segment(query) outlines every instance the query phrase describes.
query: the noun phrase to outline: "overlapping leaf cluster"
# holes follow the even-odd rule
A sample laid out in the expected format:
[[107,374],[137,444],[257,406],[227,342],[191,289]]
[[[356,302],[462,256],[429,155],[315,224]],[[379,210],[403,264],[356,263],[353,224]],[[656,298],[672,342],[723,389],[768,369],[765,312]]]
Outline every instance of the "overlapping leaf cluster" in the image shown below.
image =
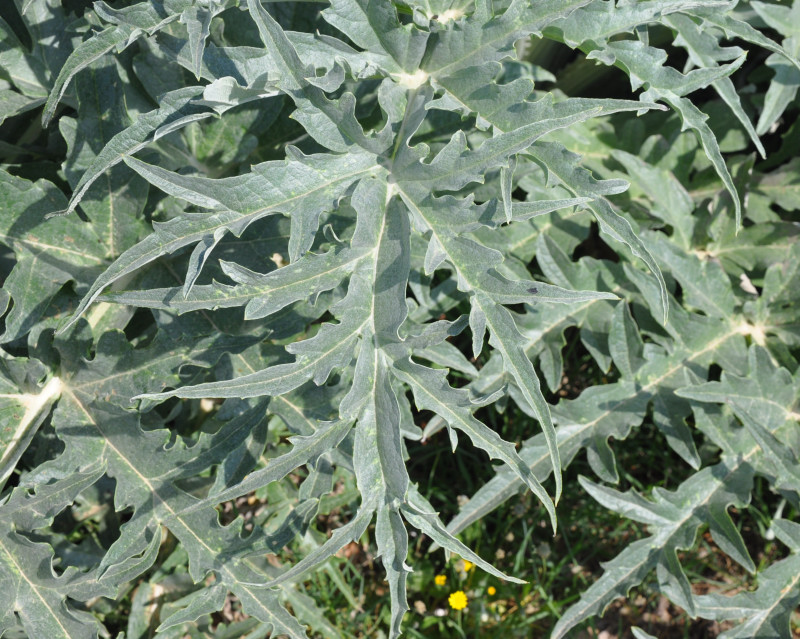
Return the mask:
[[[303,577],[370,530],[391,589],[390,637],[401,633],[406,601],[409,526],[499,577],[511,580],[456,539],[456,533],[525,487],[538,495],[555,529],[562,467],[584,451],[599,479],[614,484],[619,477],[610,443],[651,419],[680,459],[698,471],[673,492],[623,493],[584,478],[582,485],[600,503],[648,526],[651,536],[629,545],[560,620],[553,636],[563,635],[655,571],[661,591],[694,617],[747,620],[728,636],[788,636],[788,616],[800,597],[796,553],[759,573],[759,589],[735,596],[695,595],[677,557],[707,524],[719,548],[752,573],[756,568],[727,509],[747,507],[756,474],[798,507],[798,272],[796,162],[756,164],[755,156],[723,154],[763,147],[759,137],[793,111],[799,71],[795,8],[758,2],[659,0],[438,1],[332,0],[329,4],[178,0],[73,5],[52,0],[18,0],[0,22],[0,118],[30,127],[0,147],[0,241],[8,250],[2,266],[2,480],[0,574],[8,596],[0,613],[0,631],[72,639],[102,635],[103,601],[116,601],[162,560],[187,566],[179,601],[161,610],[157,636],[184,636],[235,597],[258,636],[339,635],[298,586]],[[409,478],[405,440],[420,439],[419,415],[427,415],[427,435],[446,427],[455,450],[460,434],[499,463],[496,475],[447,527]],[[515,42],[562,42],[584,59],[618,67],[635,90],[621,99],[565,96],[547,72],[518,58]],[[551,406],[541,387],[558,390],[567,328],[615,380]],[[355,480],[352,517],[291,564],[266,560],[311,529],[339,483]],[[766,64],[775,71],[754,126],[731,77],[746,61],[744,48],[771,52]],[[531,416],[531,438],[520,450],[475,416],[477,409],[510,400]],[[59,524],[89,495],[105,492],[96,539],[78,546]],[[219,519],[224,506],[258,491],[274,491],[256,519]],[[725,138],[693,97],[700,88],[713,91],[730,116]],[[573,256],[595,229],[619,251],[619,261]],[[798,524],[776,519],[773,531],[794,552],[800,550]],[[700,435],[720,450],[711,464],[697,453]],[[683,73],[668,64],[667,49],[689,54]],[[139,584],[139,610],[155,582]],[[146,632],[131,616],[128,635]],[[552,496],[542,485],[552,475]]]

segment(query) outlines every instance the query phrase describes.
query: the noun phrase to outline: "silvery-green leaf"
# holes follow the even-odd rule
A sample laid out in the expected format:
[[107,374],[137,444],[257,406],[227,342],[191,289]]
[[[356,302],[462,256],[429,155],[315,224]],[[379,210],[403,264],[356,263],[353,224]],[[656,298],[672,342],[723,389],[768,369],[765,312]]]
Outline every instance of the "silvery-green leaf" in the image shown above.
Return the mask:
[[719,635],[725,639],[766,639],[770,637],[791,638],[790,619],[800,599],[800,531],[796,522],[780,519],[772,522],[778,538],[791,549],[790,556],[773,564],[758,574],[758,588],[752,592],[744,592],[732,595],[714,594],[701,595],[697,597],[697,613],[700,617],[717,620],[743,620],[739,624]]
[[720,12],[712,8],[707,9],[701,6],[687,12],[703,19],[704,24],[712,25],[720,28],[731,39],[736,36],[746,42],[750,42],[779,55],[783,57],[791,64],[800,70],[800,62],[785,49],[763,34],[748,23],[737,18],[733,15]]
[[644,162],[635,156],[620,150],[612,151],[613,157],[623,165],[630,176],[634,186],[643,190],[651,204],[650,213],[662,219],[673,227],[675,234],[681,238],[682,248],[689,249],[692,243],[692,232],[696,223],[692,216],[694,205],[691,196],[675,177],[672,173],[655,167]]
[[712,260],[703,260],[693,252],[683,250],[672,243],[663,241],[661,235],[646,237],[663,268],[671,274],[682,284],[686,307],[702,310],[706,315],[723,319],[731,317],[737,304],[728,277],[718,263]]
[[642,95],[643,100],[664,100],[680,114],[684,127],[693,129],[697,134],[706,152],[732,199],[737,226],[741,226],[741,208],[740,197],[720,151],[718,141],[706,122],[707,118],[685,95],[728,76],[741,66],[744,61],[744,55],[728,65],[711,68],[696,69],[684,75],[669,67],[664,66],[666,55],[662,50],[647,46],[640,42],[608,42],[603,51],[610,55],[610,62],[624,65],[630,76],[631,84],[634,89],[641,87],[646,90]]
[[[143,211],[147,200],[149,186],[142,179],[132,176],[126,168],[107,164],[96,153],[97,148],[106,150],[111,142],[116,139],[131,122],[131,116],[125,108],[128,97],[122,87],[125,70],[114,62],[98,61],[89,66],[75,79],[75,87],[79,94],[76,120],[65,116],[59,120],[59,128],[68,145],[68,154],[64,169],[67,179],[77,192],[71,199],[72,208],[79,202],[106,248],[106,258],[114,259],[149,230]],[[99,160],[103,163],[104,179],[84,179]],[[112,98],[118,107],[112,114],[104,113],[101,107],[102,97]],[[64,212],[71,212],[69,204]]]
[[151,141],[188,123],[212,115],[194,106],[192,101],[201,95],[201,88],[189,87],[166,94],[158,108],[141,116],[106,143],[85,169],[73,190],[73,194],[65,212],[73,211],[93,182],[105,172],[123,160],[126,155],[130,155],[143,148]]
[[62,208],[66,201],[60,190],[52,183],[42,180],[33,183],[0,170],[0,197],[6,214],[0,217],[0,240],[15,252],[17,262],[2,286],[15,303],[5,320],[5,331],[0,340],[8,342],[26,334],[40,319],[50,301],[65,282],[72,281],[87,283],[105,262],[106,249],[93,226],[76,218],[45,219],[47,214]]
[[[354,181],[374,170],[374,162],[371,157],[363,155],[343,157],[308,156],[283,162],[267,163],[253,168],[253,172],[243,176],[216,180],[206,178],[183,176],[126,157],[126,162],[156,186],[196,204],[217,210],[217,212],[204,214],[189,214],[157,226],[155,232],[122,254],[95,282],[83,299],[75,314],[65,328],[75,321],[106,287],[125,275],[134,271],[160,257],[187,245],[194,244],[224,228],[238,236],[253,222],[268,215],[279,213],[290,214],[294,209],[308,211],[315,217],[319,215],[317,207],[328,207],[342,195]],[[250,190],[251,196],[243,201],[238,194],[238,188],[242,183]]]
[[181,23],[186,25],[189,37],[189,44],[195,76],[199,79],[201,75],[202,62],[204,46],[209,34],[211,21],[215,13],[221,11],[224,5],[215,2],[210,4],[212,11],[207,7],[195,6],[187,7],[181,14],[179,20]]
[[699,8],[712,8],[719,13],[732,4],[727,0],[713,0],[706,2],[695,0],[657,0],[652,2],[625,4],[610,12],[608,3],[596,0],[579,12],[574,13],[551,24],[548,30],[574,48],[588,42],[593,48],[607,44],[609,38],[615,34],[634,31],[637,26],[658,21],[674,13]]
[[[716,66],[718,61],[736,59],[742,52],[738,47],[721,47],[713,35],[703,30],[688,16],[675,13],[666,18],[666,23],[677,30],[679,37],[675,39],[675,44],[686,48],[691,60],[697,67],[712,68]],[[712,86],[729,107],[745,129],[762,157],[766,158],[766,152],[749,118],[743,110],[740,99],[730,78],[726,77],[713,81]]]
[[51,637],[55,639],[74,639],[97,636],[98,624],[94,618],[69,609],[65,600],[69,590],[70,575],[56,579],[52,566],[52,548],[46,543],[35,543],[7,528],[0,537],[0,579],[27,634],[31,636]]
[[400,82],[404,74],[414,74],[417,70],[424,53],[429,34],[419,29],[414,25],[401,25],[398,19],[396,8],[389,3],[373,2],[366,0],[335,0],[323,13],[325,20],[347,35],[357,46],[374,54],[379,54],[382,63],[388,72],[400,75]]
[[374,505],[368,504],[362,504],[357,514],[346,524],[334,530],[330,538],[323,544],[308,554],[304,558],[278,577],[264,584],[258,584],[258,587],[267,587],[271,588],[295,579],[311,568],[318,565],[327,559],[333,556],[346,545],[351,542],[359,539],[366,529],[374,513]]
[[[18,371],[23,362],[7,361],[3,360],[1,366],[5,369],[0,376],[0,412],[3,422],[7,426],[2,432],[2,454],[0,458],[0,485],[5,483],[32,439],[38,428],[47,417],[53,404],[60,397],[61,381],[57,376],[52,378],[36,393],[31,393],[19,388],[14,377],[18,377]],[[11,373],[17,373],[12,377]]]
[[379,152],[386,148],[388,141],[385,136],[374,138],[366,136],[354,113],[355,99],[352,94],[345,93],[339,100],[329,100],[323,91],[306,80],[307,71],[285,33],[257,0],[248,0],[248,8],[258,27],[260,35],[276,66],[278,87],[291,95],[298,107],[294,116],[316,140],[332,151],[346,151],[355,145],[372,152]]
[[644,261],[656,277],[659,287],[664,322],[668,319],[668,309],[666,293],[666,285],[658,265],[643,242],[634,232],[629,222],[617,213],[606,199],[600,196],[619,191],[620,185],[596,181],[587,171],[576,166],[576,157],[558,144],[537,144],[530,151],[531,155],[548,168],[549,175],[558,181],[575,194],[582,197],[597,197],[586,206],[592,211],[601,227],[611,237],[627,245],[635,255]]
[[490,4],[480,4],[461,28],[442,30],[438,32],[428,54],[423,61],[422,68],[438,81],[465,69],[495,63],[504,57],[512,48],[514,42],[523,36],[539,32],[552,22],[588,4],[591,0],[548,0],[534,4],[517,1],[512,3],[506,11],[498,15],[492,15]]
[[765,97],[764,109],[759,120],[757,130],[763,135],[781,115],[794,98],[800,85],[800,31],[797,27],[800,10],[794,2],[791,7],[773,5],[762,2],[755,2],[753,7],[760,18],[764,20],[768,26],[785,36],[782,45],[782,50],[771,55],[766,62],[775,73]]
[[[765,96],[764,110],[762,112],[757,125],[758,134],[766,134],[782,115],[794,100],[800,87],[800,70],[786,61],[785,56],[774,54],[767,60],[766,64],[771,67],[775,75]],[[795,59],[800,55],[800,39],[796,36],[785,41],[791,53]]]
[[513,176],[514,169],[516,165],[516,161],[512,159],[509,166],[501,168],[501,188],[503,207],[506,219],[506,222],[511,222],[513,217],[512,206],[512,198]]
[[2,89],[0,92],[0,125],[8,118],[16,116],[36,108],[45,102],[43,98],[29,97],[10,89]]
[[519,333],[510,312],[501,306],[494,304],[488,296],[478,295],[475,300],[476,305],[480,308],[486,318],[486,323],[490,336],[489,341],[501,355],[506,369],[513,377],[528,404],[533,410],[540,422],[550,453],[556,486],[554,499],[557,503],[562,493],[561,463],[556,442],[555,430],[550,418],[548,405],[543,394],[533,366],[522,346]]
[[644,361],[643,354],[644,344],[630,313],[630,310],[626,304],[621,303],[616,306],[609,336],[609,350],[614,361],[623,376],[632,379]]
[[583,479],[581,483],[593,497],[607,507],[648,524],[652,536],[634,542],[604,566],[603,575],[583,593],[579,601],[572,605],[560,619],[553,632],[553,638],[564,637],[576,624],[592,615],[601,613],[613,599],[625,595],[632,584],[641,582],[653,569],[657,569],[660,589],[671,599],[693,612],[695,604],[688,580],[677,559],[677,551],[691,546],[694,542],[697,528],[710,520],[716,540],[720,543],[750,570],[755,570],[740,535],[730,521],[727,509],[731,504],[741,506],[748,502],[753,470],[740,462],[729,461],[705,469],[693,475],[674,492],[654,489],[654,501],[645,500],[634,492],[622,493],[605,488]]
[[214,585],[199,590],[182,599],[177,603],[186,604],[180,611],[174,613],[164,620],[158,627],[158,631],[162,632],[174,626],[193,621],[204,614],[215,612],[221,608],[227,593],[225,587],[220,585]]
[[[550,132],[605,113],[603,106],[595,101],[571,101],[555,102],[551,93],[537,101],[525,103],[530,113],[524,114],[531,119],[523,125],[504,131],[498,129],[495,136],[486,140],[478,149],[469,150],[463,133],[456,133],[445,147],[429,162],[409,166],[402,171],[393,171],[400,182],[435,183],[439,190],[458,190],[470,182],[481,181],[481,174],[490,168],[506,166],[505,159],[526,149],[538,139]],[[623,107],[632,108],[629,103]]]
[[110,26],[91,36],[77,47],[71,54],[60,71],[46,103],[43,116],[43,123],[46,127],[54,113],[57,106],[73,77],[78,73],[115,48],[126,48],[145,33],[155,33],[170,22],[178,19],[183,11],[192,6],[192,0],[168,0],[164,3],[157,3],[150,0],[122,9],[112,9],[103,2],[98,3],[95,9],[102,18],[116,26]]
[[385,508],[378,510],[375,534],[379,553],[388,577],[390,588],[391,609],[390,636],[399,637],[401,633],[401,623],[405,612],[409,609],[406,588],[407,574],[412,570],[405,562],[408,552],[408,534],[404,523],[399,512],[393,509]]
[[452,535],[442,526],[428,501],[414,489],[410,493],[409,503],[403,507],[403,514],[415,527],[426,534],[440,546],[474,563],[485,571],[501,579],[516,583],[525,583],[524,581],[505,574],[480,557]]
[[[668,326],[673,326],[680,347],[669,355],[652,352],[635,373],[640,383],[636,385],[631,382],[606,385],[587,389],[575,400],[563,401],[550,410],[557,425],[556,433],[562,465],[567,466],[581,448],[587,448],[587,454],[593,470],[606,481],[618,481],[613,454],[607,440],[610,435],[618,439],[627,438],[631,428],[640,424],[645,417],[649,401],[659,397],[666,412],[659,419],[659,423],[674,440],[670,442],[690,459],[698,459],[682,416],[692,409],[674,393],[685,385],[683,367],[708,371],[711,360],[727,360],[733,365],[738,364],[743,344],[739,326],[726,320],[710,321],[701,316],[692,316],[681,313],[674,316]],[[524,485],[518,477],[504,469],[475,494],[447,528],[457,532],[516,494]],[[543,436],[538,435],[523,445],[519,454],[542,482],[549,474],[548,455]],[[490,374],[496,375],[502,368],[485,366],[481,373],[488,379]],[[637,271],[641,285],[653,283],[642,271]],[[661,309],[656,296],[655,313]],[[482,381],[480,377],[470,385],[477,385]],[[564,265],[572,270],[574,266]]]
[[[582,448],[587,447],[591,462],[593,451],[598,461],[592,465],[595,471],[601,470],[603,479],[612,481],[617,479],[613,456],[610,457],[611,468],[604,466],[607,462],[603,450],[604,446],[610,452],[606,439],[612,435],[619,439],[626,437],[632,426],[639,424],[644,417],[647,404],[646,398],[637,392],[634,384],[626,383],[588,389],[578,398],[553,409],[554,419],[558,425],[556,433],[562,465],[567,466]],[[455,534],[518,493],[522,487],[522,481],[507,469],[503,469],[477,492],[448,525],[448,530]],[[527,441],[520,450],[520,456],[539,480],[544,482],[552,470],[549,460],[549,451],[543,435],[539,434]]]
[[677,391],[678,395],[697,401],[706,402],[723,402],[730,405],[736,415],[741,417],[743,421],[755,421],[771,432],[784,426],[792,417],[794,409],[798,401],[798,379],[790,374],[786,369],[775,366],[768,353],[763,347],[752,345],[748,354],[748,375],[735,375],[727,371],[720,382],[706,382],[701,385],[682,388]]
[[473,417],[469,409],[471,403],[467,393],[450,387],[440,372],[417,365],[410,361],[395,362],[395,374],[411,388],[418,406],[435,412],[443,417],[451,427],[465,433],[476,447],[481,448],[493,458],[501,459],[511,467],[515,472],[541,500],[550,514],[552,527],[556,528],[556,519],[553,503],[537,479],[519,457],[513,445],[499,437],[495,432]]

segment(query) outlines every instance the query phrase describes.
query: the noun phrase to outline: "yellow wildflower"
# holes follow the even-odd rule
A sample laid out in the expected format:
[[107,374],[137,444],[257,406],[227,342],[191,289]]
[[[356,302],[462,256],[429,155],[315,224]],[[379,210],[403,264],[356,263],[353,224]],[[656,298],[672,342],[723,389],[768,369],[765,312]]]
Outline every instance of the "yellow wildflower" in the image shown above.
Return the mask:
[[455,610],[461,610],[467,607],[468,602],[468,598],[464,592],[459,590],[450,594],[448,601],[451,608]]
[[494,596],[496,593],[496,588],[493,586],[489,586],[487,589],[487,594],[490,596]]
[[463,568],[464,572],[468,572],[470,570],[474,567],[473,563],[467,560],[463,560]]
[[446,575],[441,574],[434,576],[434,581],[436,586],[444,586],[446,583],[447,579]]

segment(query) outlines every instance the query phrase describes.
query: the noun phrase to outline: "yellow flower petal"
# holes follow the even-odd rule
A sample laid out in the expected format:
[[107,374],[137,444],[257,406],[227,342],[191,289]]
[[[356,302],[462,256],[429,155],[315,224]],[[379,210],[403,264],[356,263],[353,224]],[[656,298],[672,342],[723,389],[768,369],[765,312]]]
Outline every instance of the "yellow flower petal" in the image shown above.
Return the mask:
[[496,588],[493,586],[489,586],[487,589],[487,594],[490,596],[494,596],[496,593]]
[[450,594],[448,601],[451,608],[455,610],[461,610],[467,607],[468,602],[468,598],[464,592],[459,590]]
[[441,574],[434,577],[434,581],[436,586],[443,586],[447,583],[447,579],[446,575]]

